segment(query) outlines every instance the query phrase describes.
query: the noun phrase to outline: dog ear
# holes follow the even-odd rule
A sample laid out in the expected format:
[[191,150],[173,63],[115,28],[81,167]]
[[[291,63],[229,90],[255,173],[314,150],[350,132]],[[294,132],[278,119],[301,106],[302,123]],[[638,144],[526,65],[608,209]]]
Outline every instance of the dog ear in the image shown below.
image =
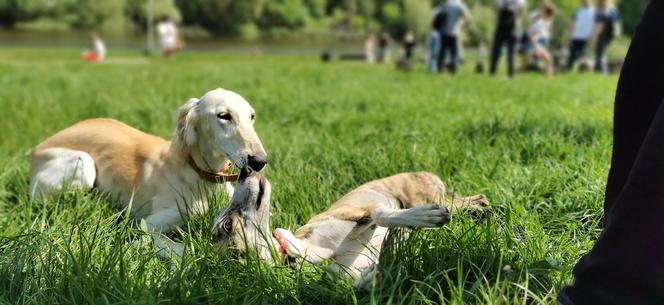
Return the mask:
[[181,143],[188,145],[193,145],[196,139],[196,132],[193,125],[196,119],[195,112],[195,107],[199,104],[200,100],[196,98],[191,98],[187,103],[180,108],[178,113],[176,135]]

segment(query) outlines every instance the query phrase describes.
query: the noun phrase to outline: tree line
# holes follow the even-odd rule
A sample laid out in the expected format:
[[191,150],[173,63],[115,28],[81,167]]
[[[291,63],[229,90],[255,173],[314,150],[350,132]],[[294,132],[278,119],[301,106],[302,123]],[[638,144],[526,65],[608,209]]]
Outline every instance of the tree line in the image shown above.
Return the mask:
[[[360,35],[367,32],[386,31],[398,38],[408,30],[424,36],[429,29],[431,9],[439,0],[226,0],[152,0],[151,10],[155,17],[169,16],[184,25],[199,27],[214,35],[252,37],[297,34],[323,35],[345,33]],[[147,19],[148,0],[0,0],[0,25],[10,29],[18,24],[40,20],[48,20],[63,24],[73,29],[88,30],[112,30],[121,31],[144,30]],[[465,0],[475,16],[476,24],[470,31],[468,39],[473,42],[488,42],[495,17],[495,0]],[[619,3],[626,35],[632,33],[648,0],[623,0]],[[556,30],[564,33],[573,11],[578,5],[579,0],[553,0],[562,12]],[[534,9],[541,0],[531,0],[528,5]]]

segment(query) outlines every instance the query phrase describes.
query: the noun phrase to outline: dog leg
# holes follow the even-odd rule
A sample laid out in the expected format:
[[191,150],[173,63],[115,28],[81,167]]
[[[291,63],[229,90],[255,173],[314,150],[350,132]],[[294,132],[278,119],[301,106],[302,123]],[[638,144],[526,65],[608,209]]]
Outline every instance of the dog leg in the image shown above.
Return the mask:
[[377,208],[371,214],[374,221],[380,226],[389,228],[398,227],[415,227],[419,228],[434,227],[439,227],[449,222],[451,218],[448,209],[435,204],[427,204],[406,209],[395,209],[384,207]]
[[32,199],[42,199],[59,192],[66,188],[88,190],[93,187],[96,177],[96,173],[94,161],[88,153],[81,151],[58,148],[53,148],[40,151],[35,153],[32,158],[34,174],[30,183],[30,195]]
[[184,216],[182,211],[176,207],[168,207],[154,212],[145,218],[146,225],[149,232],[159,232],[165,234],[170,233],[175,227],[181,223]]
[[489,202],[484,195],[477,195],[466,197],[457,197],[452,194],[453,198],[451,201],[450,208],[451,212],[454,214],[462,210],[471,210],[483,212],[490,212]]
[[300,257],[311,263],[318,263],[323,261],[323,260],[331,258],[334,253],[332,249],[313,245],[304,240],[299,239],[293,235],[293,233],[285,229],[279,228],[275,230],[274,235],[280,247],[280,252],[284,253],[290,257]]
[[354,277],[354,287],[358,289],[367,290],[371,290],[371,288],[375,287],[382,277],[383,271],[376,263],[364,269],[361,273]]

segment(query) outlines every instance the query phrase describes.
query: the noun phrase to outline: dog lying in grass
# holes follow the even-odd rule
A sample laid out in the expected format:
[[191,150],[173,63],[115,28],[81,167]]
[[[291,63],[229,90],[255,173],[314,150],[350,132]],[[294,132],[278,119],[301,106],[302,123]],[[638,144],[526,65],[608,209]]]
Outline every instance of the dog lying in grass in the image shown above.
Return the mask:
[[[202,98],[192,98],[179,109],[175,134],[171,142],[145,133],[112,119],[93,119],[82,121],[55,134],[34,148],[31,156],[30,181],[30,192],[33,199],[43,198],[62,191],[65,187],[88,190],[94,187],[113,196],[122,208],[131,207],[131,214],[138,219],[145,219],[148,229],[153,232],[167,233],[182,222],[187,214],[207,211],[207,190],[216,190],[221,182],[234,181],[238,176],[228,172],[234,163],[238,168],[249,167],[258,172],[267,164],[267,155],[253,127],[255,112],[246,100],[236,93],[222,89],[208,91]],[[232,186],[226,182],[226,190],[232,194]]]
[[[433,228],[442,226],[450,221],[452,214],[464,208],[488,212],[488,202],[483,195],[459,197],[448,189],[436,175],[425,172],[399,174],[365,183],[341,198],[327,210],[311,218],[309,222],[292,233],[284,229],[275,229],[273,237],[269,235],[270,198],[271,184],[259,174],[241,174],[235,193],[228,207],[221,212],[214,222],[212,233],[214,242],[223,250],[234,249],[242,253],[252,252],[270,263],[276,260],[303,260],[315,264],[330,259],[330,267],[337,272],[347,272],[355,281],[356,287],[365,287],[371,283],[377,272],[376,265],[383,242],[391,228]],[[270,247],[278,244],[279,252],[276,258]]]

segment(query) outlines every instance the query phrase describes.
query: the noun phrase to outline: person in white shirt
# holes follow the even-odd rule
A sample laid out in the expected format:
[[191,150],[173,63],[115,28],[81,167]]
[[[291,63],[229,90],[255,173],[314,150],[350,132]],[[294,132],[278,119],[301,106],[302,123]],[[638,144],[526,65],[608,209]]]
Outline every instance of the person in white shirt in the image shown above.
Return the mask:
[[497,70],[498,63],[502,54],[503,47],[507,47],[508,75],[514,77],[514,55],[520,24],[520,19],[526,6],[526,0],[497,0],[498,8],[498,13],[497,24],[492,48],[491,57],[490,73],[494,75]]
[[595,27],[596,13],[592,0],[581,0],[582,7],[576,10],[573,16],[573,20],[571,28],[571,40],[569,46],[569,55],[566,69],[571,70],[578,59],[583,57],[587,46],[593,36]]
[[159,37],[160,43],[164,56],[168,58],[176,51],[178,43],[178,33],[177,27],[170,17],[165,16],[158,23],[156,29]]

